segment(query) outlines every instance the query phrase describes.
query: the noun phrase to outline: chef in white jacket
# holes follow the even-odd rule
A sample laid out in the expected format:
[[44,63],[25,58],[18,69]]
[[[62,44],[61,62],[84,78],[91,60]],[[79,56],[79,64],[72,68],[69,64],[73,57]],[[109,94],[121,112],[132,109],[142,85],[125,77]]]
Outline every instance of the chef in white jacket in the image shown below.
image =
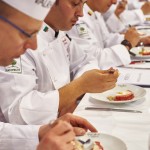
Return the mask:
[[125,36],[118,33],[110,33],[107,28],[104,20],[102,16],[99,12],[103,12],[102,13],[106,12],[111,5],[117,1],[106,1],[100,0],[96,1],[88,0],[86,5],[85,3],[84,8],[84,16],[80,18],[76,25],[68,32],[69,35],[79,43],[83,50],[84,49],[87,53],[91,53],[94,54],[97,58],[100,68],[105,69],[110,67],[111,66],[116,66],[129,64],[131,60],[130,61],[130,56],[128,51],[129,47],[126,46],[128,45],[122,45],[121,42],[125,39],[129,41],[130,41],[131,45],[134,46],[136,45],[139,39],[138,33],[133,29],[131,29],[127,32]]
[[[104,18],[106,22],[107,26],[111,32],[122,32],[126,30],[129,26],[130,25],[134,26],[135,25],[139,25],[144,23],[145,21],[145,16],[143,16],[149,13],[150,13],[150,2],[147,2],[143,4],[142,7],[133,9],[132,10],[128,10],[128,6],[127,4],[126,10],[122,12],[119,16],[119,17],[115,15],[114,11],[115,11],[118,5],[123,5],[120,3],[111,7],[110,8],[104,15],[103,13]],[[132,2],[133,5],[133,3],[137,3],[139,2],[136,1]],[[128,5],[131,6],[131,5],[132,4]]]
[[[0,91],[0,95],[5,95],[5,101],[1,101],[2,110],[5,116],[7,121],[14,123],[21,124],[41,124],[46,123],[50,120],[56,119],[58,115],[58,112],[61,112],[75,105],[78,97],[88,92],[102,92],[109,89],[114,88],[118,75],[117,69],[113,74],[108,74],[109,71],[105,71],[99,70],[96,59],[92,56],[83,52],[78,45],[65,34],[65,32],[58,30],[68,30],[75,24],[79,17],[83,15],[82,10],[83,5],[85,0],[81,1],[79,0],[76,5],[76,1],[70,1],[58,0],[60,1],[55,3],[45,20],[43,27],[38,36],[38,49],[34,52],[30,50],[24,55],[18,60],[16,64],[6,67],[1,68],[1,76],[9,83],[5,86],[1,86]],[[9,94],[5,93],[9,89]],[[60,9],[61,6],[63,9]],[[65,9],[66,7],[69,9]]]
[[[43,20],[49,10],[51,5],[53,1],[43,1],[25,0],[20,2],[19,0],[4,0],[0,2],[0,34],[3,38],[0,39],[0,65],[6,66],[12,62],[13,58],[17,57],[23,53],[28,47],[35,49],[36,47],[36,36],[31,37],[31,35],[39,30]],[[74,125],[74,130],[77,135],[83,135],[87,129],[96,132],[95,128],[84,119],[70,114],[67,114],[58,120],[66,120],[66,122],[63,121],[58,121],[51,125],[50,124],[42,126],[30,125],[23,126],[17,125],[13,125],[1,122],[0,123],[0,150],[35,150],[37,145],[40,139],[38,150],[45,150],[45,149],[49,150],[53,149],[60,150],[73,149],[73,146],[70,141],[72,141],[75,135],[72,127]],[[5,80],[0,75],[1,83],[4,85]],[[0,101],[2,100],[2,94],[0,97]],[[36,13],[40,10],[40,14]],[[29,22],[31,26],[27,26]],[[67,122],[72,123],[71,126]],[[6,92],[9,93],[9,91]]]
[[128,9],[131,10],[136,9],[140,9],[143,5],[149,1],[150,0],[144,0],[146,1],[142,0],[144,1],[136,0],[128,0]]

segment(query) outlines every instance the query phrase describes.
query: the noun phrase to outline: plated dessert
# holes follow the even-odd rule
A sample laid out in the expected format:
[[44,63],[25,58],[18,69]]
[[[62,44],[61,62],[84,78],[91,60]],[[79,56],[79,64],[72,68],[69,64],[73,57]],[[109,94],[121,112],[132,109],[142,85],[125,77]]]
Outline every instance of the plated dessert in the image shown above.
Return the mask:
[[142,55],[150,55],[150,50],[141,49],[143,50],[139,51],[139,54]]
[[77,136],[74,141],[72,141],[74,146],[74,150],[127,150],[126,144],[120,139],[114,136],[102,133],[92,132],[87,132],[85,135],[81,136]]
[[124,100],[122,101],[129,100],[130,100],[134,98],[134,93],[133,92],[129,90],[124,90],[126,91],[117,92],[116,94],[108,96],[107,98],[111,101],[121,101]]
[[75,143],[75,150],[104,150],[102,146],[99,141],[93,141],[90,139],[89,139],[85,141],[80,140],[76,140]]

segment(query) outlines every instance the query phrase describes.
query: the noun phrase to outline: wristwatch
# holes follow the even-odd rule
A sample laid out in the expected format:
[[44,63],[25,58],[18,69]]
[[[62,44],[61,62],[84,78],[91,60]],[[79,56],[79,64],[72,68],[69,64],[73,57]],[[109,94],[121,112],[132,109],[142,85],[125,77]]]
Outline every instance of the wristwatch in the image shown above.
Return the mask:
[[128,47],[129,49],[129,51],[132,47],[132,45],[129,41],[125,39],[125,40],[122,41],[121,44]]

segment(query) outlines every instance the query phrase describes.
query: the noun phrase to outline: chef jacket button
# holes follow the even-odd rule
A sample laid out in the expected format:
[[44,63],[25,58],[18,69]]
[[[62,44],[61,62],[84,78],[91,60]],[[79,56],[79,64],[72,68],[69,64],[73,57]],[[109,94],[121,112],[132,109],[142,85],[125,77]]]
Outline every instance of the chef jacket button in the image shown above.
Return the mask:
[[43,52],[43,56],[46,56],[46,52]]

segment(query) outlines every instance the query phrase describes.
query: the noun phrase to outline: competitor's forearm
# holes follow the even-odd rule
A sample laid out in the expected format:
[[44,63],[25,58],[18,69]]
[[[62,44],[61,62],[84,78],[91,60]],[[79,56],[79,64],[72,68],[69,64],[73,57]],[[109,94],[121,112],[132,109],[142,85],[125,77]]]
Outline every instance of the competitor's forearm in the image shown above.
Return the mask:
[[69,105],[73,104],[71,105],[75,104],[78,97],[85,93],[85,88],[84,90],[82,83],[82,79],[80,78],[78,78],[76,79],[70,83],[63,87],[59,89],[59,100],[60,98],[59,105],[59,112],[65,107],[67,106],[65,105]]

